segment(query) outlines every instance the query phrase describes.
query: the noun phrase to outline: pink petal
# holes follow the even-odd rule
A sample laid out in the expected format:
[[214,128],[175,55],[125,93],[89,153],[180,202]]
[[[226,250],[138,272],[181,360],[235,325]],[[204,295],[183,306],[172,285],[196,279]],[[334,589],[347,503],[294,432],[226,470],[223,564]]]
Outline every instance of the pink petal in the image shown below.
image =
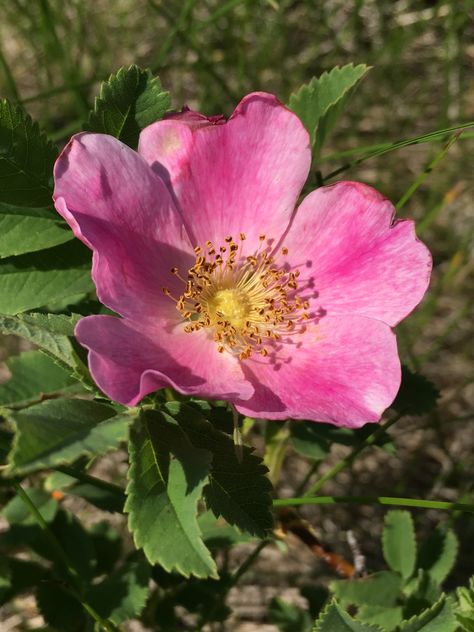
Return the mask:
[[92,274],[100,301],[122,315],[154,318],[159,317],[175,318],[177,313],[172,301],[162,293],[162,286],[168,286],[175,295],[180,296],[184,286],[169,270],[175,266],[185,273],[195,258],[181,219],[164,184],[137,153],[112,137],[98,134],[79,134],[72,139],[56,162],[54,199],[57,210],[70,225],[76,236],[94,250]]
[[324,316],[317,325],[310,325],[305,333],[294,337],[293,344],[283,344],[276,354],[260,359],[253,356],[243,363],[244,372],[255,388],[255,395],[249,400],[235,404],[241,413],[252,417],[272,419],[292,418],[326,422],[345,427],[359,427],[368,422],[378,421],[384,411],[393,401],[399,388],[401,375],[395,336],[390,328],[382,322],[359,316]]
[[202,330],[191,334],[184,332],[181,326],[167,327],[156,325],[152,331],[144,331],[141,325],[109,316],[91,316],[81,319],[76,327],[75,334],[80,343],[89,349],[89,367],[94,380],[104,393],[114,400],[129,406],[134,406],[147,394],[164,387],[171,387],[184,394],[212,398],[232,400],[237,398],[245,400],[253,394],[253,387],[244,377],[238,361],[232,355],[219,353],[215,342]]
[[341,182],[334,185],[318,189],[306,197],[297,212],[284,242],[289,250],[288,260],[301,271],[301,283],[308,281],[312,288],[313,304],[330,314],[358,314],[379,319],[393,326],[410,313],[421,300],[429,284],[432,262],[430,253],[424,244],[416,238],[414,223],[409,220],[393,220],[394,206],[369,186],[352,182]]
[[216,246],[223,244],[225,237],[230,235],[237,239],[242,232],[246,234],[246,252],[252,252],[258,247],[260,234],[265,234],[268,239],[278,240],[288,224],[297,199],[309,171],[311,156],[309,137],[300,120],[271,95],[263,93],[253,93],[243,99],[227,123],[194,128],[182,120],[169,119],[152,124],[141,133],[139,151],[162,178],[165,171],[179,203],[189,234],[193,234],[195,244],[204,245],[209,239]]

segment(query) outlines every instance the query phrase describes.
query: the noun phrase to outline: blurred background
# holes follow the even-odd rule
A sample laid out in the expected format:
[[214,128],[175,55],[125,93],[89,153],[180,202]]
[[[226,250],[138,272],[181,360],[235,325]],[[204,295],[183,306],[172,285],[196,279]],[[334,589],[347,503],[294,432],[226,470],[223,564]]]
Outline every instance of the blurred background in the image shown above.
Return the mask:
[[[159,74],[177,110],[185,104],[209,114],[230,114],[241,97],[252,90],[269,90],[285,102],[302,83],[337,65],[365,63],[374,67],[357,89],[335,133],[329,138],[318,167],[323,177],[362,154],[360,148],[409,138],[474,120],[474,0],[417,1],[410,0],[232,0],[0,0],[0,95],[21,103],[59,145],[80,129],[102,81],[123,65],[135,63]],[[392,431],[397,453],[369,452],[325,488],[329,494],[382,494],[472,502],[474,462],[474,223],[474,127],[464,132],[404,205],[400,215],[417,219],[418,233],[432,251],[435,264],[431,288],[421,307],[397,329],[403,363],[427,376],[442,391],[437,410],[428,416],[403,419]],[[264,604],[274,595],[309,582],[324,584],[325,567],[294,542],[286,555],[267,547],[255,569],[231,597],[240,621],[263,617]],[[384,511],[380,507],[339,507],[303,510],[327,546],[343,554],[348,554],[347,529],[352,529],[371,570],[383,567],[379,543]],[[376,187],[396,203],[422,174],[450,136],[400,149],[349,168],[339,177],[361,180]],[[453,586],[465,582],[474,569],[473,518],[430,511],[414,511],[420,535],[449,518],[461,540],[462,553],[450,580]],[[279,484],[280,494],[292,495],[307,469],[301,458],[289,453]],[[0,360],[19,351],[19,341],[4,337],[0,342]],[[330,458],[339,459],[346,449],[338,445]],[[4,368],[0,380],[9,377]]]

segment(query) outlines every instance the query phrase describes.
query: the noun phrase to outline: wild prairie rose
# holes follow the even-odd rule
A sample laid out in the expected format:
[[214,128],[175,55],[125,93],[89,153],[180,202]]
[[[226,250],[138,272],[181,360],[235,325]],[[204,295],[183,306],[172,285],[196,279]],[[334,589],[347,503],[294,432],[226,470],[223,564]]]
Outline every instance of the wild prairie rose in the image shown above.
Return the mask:
[[106,135],[84,133],[73,137],[56,163],[54,200],[58,211],[70,225],[77,237],[93,250],[93,276],[100,301],[122,317],[95,315],[81,319],[75,331],[79,342],[89,350],[89,366],[95,382],[111,398],[131,407],[152,391],[169,386],[187,395],[228,400],[243,414],[270,419],[308,419],[352,427],[377,421],[396,395],[400,382],[400,366],[393,327],[419,303],[428,286],[431,267],[430,251],[416,238],[413,221],[393,220],[394,207],[375,190],[360,183],[342,182],[315,190],[294,210],[310,167],[311,154],[308,135],[298,118],[269,94],[257,93],[245,97],[227,122],[221,116],[210,119],[189,110],[152,124],[142,132],[137,152]]

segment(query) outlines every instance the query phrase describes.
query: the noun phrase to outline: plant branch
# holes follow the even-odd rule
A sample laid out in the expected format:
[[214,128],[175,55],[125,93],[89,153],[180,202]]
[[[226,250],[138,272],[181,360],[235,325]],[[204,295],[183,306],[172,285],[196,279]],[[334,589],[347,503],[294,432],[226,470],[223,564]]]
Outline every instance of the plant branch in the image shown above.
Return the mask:
[[273,505],[277,507],[307,505],[313,504],[322,505],[343,504],[374,505],[400,506],[427,509],[456,510],[470,513],[474,513],[474,504],[461,503],[398,497],[372,496],[326,496],[308,497],[304,496],[299,498],[277,499],[273,500]]

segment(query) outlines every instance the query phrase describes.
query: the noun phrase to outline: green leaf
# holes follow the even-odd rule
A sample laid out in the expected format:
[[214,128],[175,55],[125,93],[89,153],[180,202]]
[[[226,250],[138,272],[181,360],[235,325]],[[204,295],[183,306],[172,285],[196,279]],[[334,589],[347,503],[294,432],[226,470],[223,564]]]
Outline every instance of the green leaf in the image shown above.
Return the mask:
[[456,617],[463,630],[467,632],[474,632],[474,576],[470,578],[469,587],[461,587],[457,589],[456,594],[458,601],[456,611]]
[[430,576],[437,584],[441,584],[450,573],[455,563],[459,546],[458,540],[454,532],[450,529],[446,530],[438,528],[431,537],[425,541],[420,550],[418,561],[418,567],[426,570]]
[[139,133],[144,127],[162,118],[165,113],[170,109],[170,99],[169,92],[163,91],[159,77],[153,77],[150,71],[141,69],[134,64],[127,68],[121,68],[115,75],[111,75],[108,81],[102,84],[99,97],[95,101],[94,109],[91,113],[86,128],[89,131],[112,135],[133,148],[137,148]]
[[407,621],[402,623],[397,630],[400,632],[456,632],[458,625],[453,610],[451,601],[443,595],[435,605]]
[[36,599],[38,607],[46,623],[55,631],[68,632],[84,632],[87,621],[85,612],[81,604],[57,581],[43,581],[38,586],[36,592]]
[[113,513],[121,513],[123,510],[125,499],[125,494],[121,495],[110,490],[105,489],[92,484],[85,483],[81,483],[67,488],[66,493],[75,496],[82,498],[99,509]]
[[5,406],[26,404],[43,396],[70,389],[76,382],[63,368],[59,366],[49,357],[39,351],[28,351],[16,356],[10,357],[6,363],[11,373],[10,381],[0,385],[0,405]]
[[149,583],[151,568],[142,555],[135,554],[120,567],[109,575],[100,583],[91,588],[88,595],[88,600],[94,608],[101,616],[110,620],[117,625],[140,614],[144,607],[149,593]]
[[9,460],[9,474],[24,474],[40,469],[49,468],[73,461],[83,455],[103,454],[119,447],[121,442],[127,440],[130,414],[117,414],[113,408],[91,401],[79,399],[56,399],[47,401],[20,411],[10,411],[9,416],[15,424],[17,432],[16,439]]
[[330,583],[330,589],[341,603],[346,606],[351,604],[356,605],[365,605],[391,607],[395,605],[400,593],[402,580],[400,574],[390,571],[381,571],[364,578],[351,580],[336,580]]
[[[31,514],[30,510],[19,496],[15,496],[3,509],[0,514],[8,521],[10,525],[25,526],[37,526],[35,517]],[[46,523],[51,523],[55,518],[58,508],[58,503],[47,493],[42,490],[35,488],[27,488],[25,491],[41,514]]]
[[200,515],[198,519],[198,523],[201,530],[203,539],[209,548],[227,548],[237,544],[253,542],[256,538],[245,533],[242,533],[221,518],[216,518],[212,511],[209,510]]
[[[71,512],[60,509],[50,525],[50,529],[66,555],[71,564],[75,569],[82,580],[86,582],[93,577],[95,562],[94,556],[95,552],[93,542],[88,533],[81,523]],[[50,541],[42,530],[40,536],[31,542],[30,546],[37,554],[54,563],[54,571],[63,577],[65,581],[69,581],[70,577],[66,569],[57,555],[56,550],[52,546]]]
[[269,620],[282,632],[310,632],[312,627],[311,619],[308,612],[298,606],[291,604],[280,598],[274,597],[270,603],[268,611]]
[[65,297],[70,297],[85,292],[93,291],[94,287],[90,276],[91,262],[90,252],[78,239],[70,243],[64,244],[35,253],[31,253],[5,259],[0,262],[0,313],[7,315],[13,315],[29,310],[41,307],[52,301]]
[[38,126],[20,106],[11,104],[6,100],[0,100],[0,177],[2,184],[0,191],[0,202],[25,206],[35,207],[51,204],[52,188],[51,184],[53,167],[57,154],[57,150],[40,131]]
[[404,579],[408,579],[413,573],[415,569],[416,555],[416,542],[414,528],[412,518],[409,512],[401,510],[394,510],[387,513],[385,519],[385,524],[382,538],[384,558],[391,569],[399,572]]
[[[137,548],[142,548],[151,564],[159,563],[166,571],[175,570],[187,577],[194,575],[198,577],[218,577],[215,562],[202,540],[196,516],[198,503],[208,474],[211,456],[206,450],[196,449],[179,427],[170,423],[157,411],[146,411],[133,429],[129,445],[130,453],[129,480],[125,510],[129,515],[128,524]],[[171,460],[170,453],[175,457]]]
[[422,375],[417,373],[413,373],[408,367],[402,365],[402,379],[400,388],[395,400],[392,405],[393,409],[400,413],[414,415],[421,415],[429,412],[435,408],[437,404],[437,400],[440,396],[440,392],[432,382]]
[[313,632],[383,632],[381,628],[356,621],[345,612],[340,607],[335,601],[331,601],[323,611],[315,623],[313,628]]
[[20,207],[9,204],[0,204],[0,259],[8,257],[50,248],[74,239],[74,234],[58,214],[50,209]]
[[316,461],[324,459],[329,453],[331,449],[331,442],[318,432],[318,428],[319,424],[301,421],[294,421],[290,423],[291,443],[294,449],[299,453]]
[[29,561],[13,557],[3,557],[0,566],[3,562],[7,564],[10,586],[4,590],[0,590],[0,606],[12,600],[17,595],[31,589],[47,578],[49,574],[49,570],[39,564]]
[[197,408],[178,402],[169,402],[166,407],[186,433],[192,444],[197,448],[209,450],[212,454],[212,464],[209,476],[209,481],[204,490],[206,502],[216,516],[221,516],[230,524],[236,526],[240,529],[261,538],[266,537],[273,526],[273,519],[270,494],[272,487],[266,475],[268,470],[263,464],[262,459],[253,453],[253,449],[244,445],[241,461],[237,456],[232,438],[226,434],[215,429],[201,414]]
[[341,68],[335,67],[329,72],[325,72],[318,78],[314,77],[309,83],[305,84],[295,93],[290,96],[289,103],[289,108],[298,116],[309,133],[314,155],[318,157],[324,142],[335,126],[339,117],[346,105],[351,92],[356,85],[368,71],[369,67],[363,64],[355,66],[349,64]]
[[0,331],[5,334],[13,334],[25,338],[39,347],[62,366],[71,370],[73,374],[83,381],[89,382],[87,369],[75,350],[72,339],[75,325],[80,317],[76,315],[70,316],[34,313],[15,316],[14,317],[0,316]]
[[96,564],[94,571],[96,575],[102,575],[110,573],[115,566],[122,552],[122,537],[118,530],[111,526],[106,520],[94,523],[90,528],[88,532],[94,548]]
[[366,605],[361,606],[357,614],[357,618],[366,623],[378,625],[386,632],[392,632],[403,619],[403,610],[401,606],[388,607],[384,606],[371,606]]

